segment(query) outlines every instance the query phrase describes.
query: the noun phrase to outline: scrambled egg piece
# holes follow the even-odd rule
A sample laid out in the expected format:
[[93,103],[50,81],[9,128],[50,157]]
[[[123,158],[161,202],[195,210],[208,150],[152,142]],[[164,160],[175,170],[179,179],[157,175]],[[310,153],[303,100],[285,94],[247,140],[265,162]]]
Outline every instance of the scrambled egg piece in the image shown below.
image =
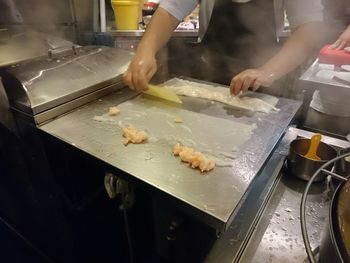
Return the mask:
[[124,136],[123,143],[126,147],[130,142],[134,144],[139,144],[144,142],[147,141],[148,136],[147,133],[143,131],[139,131],[134,127],[130,125],[128,127],[124,128],[122,128],[123,132],[123,138]]
[[114,107],[110,107],[108,113],[110,116],[115,116],[119,115],[120,111],[116,106],[112,106]]
[[176,117],[174,120],[175,123],[183,123],[183,121],[180,117]]
[[202,172],[210,171],[211,170],[215,167],[215,163],[214,161],[210,159],[205,157],[202,153],[195,151],[191,148],[183,146],[178,143],[176,144],[175,144],[173,149],[173,153],[175,156],[179,156],[182,161],[188,163],[191,167],[192,168],[197,168]]

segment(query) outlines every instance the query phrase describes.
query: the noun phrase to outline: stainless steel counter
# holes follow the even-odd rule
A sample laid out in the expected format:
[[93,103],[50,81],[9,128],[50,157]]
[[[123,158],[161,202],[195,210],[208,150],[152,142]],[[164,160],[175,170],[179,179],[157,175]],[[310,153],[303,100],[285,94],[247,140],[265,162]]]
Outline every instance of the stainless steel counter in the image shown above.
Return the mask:
[[[209,119],[214,121],[206,131],[208,141],[220,140],[220,134],[227,130],[226,126],[215,127],[215,123],[222,123],[228,120],[234,120],[244,124],[256,124],[257,126],[251,139],[245,143],[230,166],[215,167],[217,168],[208,174],[201,175],[198,171],[179,165],[178,160],[170,154],[166,154],[171,146],[164,143],[123,147],[121,142],[122,134],[117,123],[100,123],[93,120],[94,116],[100,116],[107,112],[108,107],[117,105],[127,100],[131,100],[136,94],[127,89],[124,89],[85,106],[41,126],[40,129],[107,163],[130,176],[166,193],[176,199],[187,208],[194,213],[200,214],[202,220],[217,229],[224,230],[233,218],[235,209],[249,186],[264,164],[292,120],[300,106],[299,102],[281,98],[277,106],[280,111],[267,114],[246,112],[225,107],[221,104],[193,98],[184,97],[182,109],[198,114],[206,115],[205,120]],[[168,115],[174,110],[174,106],[166,103],[153,100],[143,100],[150,107],[158,107]],[[158,122],[151,115],[146,115],[150,123]],[[232,145],[231,138],[226,136],[227,146]],[[175,135],[177,131],[173,130],[169,135]],[[210,134],[216,129],[216,133]],[[149,158],[150,152],[153,157]]]
[[[239,262],[303,262],[307,258],[301,233],[300,222],[300,204],[303,191],[306,185],[305,182],[296,179],[286,173],[282,173],[280,180],[270,201],[267,206],[257,227],[253,233],[247,246]],[[310,237],[312,247],[315,248],[320,244],[321,235],[328,213],[327,209],[328,205],[330,192],[327,188],[327,182],[315,184],[311,190],[313,193],[309,198],[307,210],[308,230]]]
[[[262,192],[261,197],[249,200],[243,205],[236,218],[241,219],[233,221],[228,231],[220,237],[207,257],[207,262],[257,262],[261,263],[270,262],[307,262],[307,257],[301,233],[300,220],[300,205],[303,192],[307,182],[301,180],[295,177],[290,176],[283,165],[283,161],[288,153],[288,148],[290,141],[299,136],[310,138],[312,133],[294,128],[290,128],[277,149],[266,165],[267,168],[271,164],[276,169],[271,169],[270,178],[265,184],[256,185],[252,192],[258,191],[262,188],[274,189],[269,197],[268,191],[260,190]],[[333,190],[332,185],[325,181],[313,185],[308,197],[307,208],[307,223],[312,247],[315,248],[319,246],[323,229],[328,212],[328,203]],[[350,146],[349,142],[329,137],[323,136],[323,141],[339,148],[345,148]],[[263,171],[262,175],[265,176]]]

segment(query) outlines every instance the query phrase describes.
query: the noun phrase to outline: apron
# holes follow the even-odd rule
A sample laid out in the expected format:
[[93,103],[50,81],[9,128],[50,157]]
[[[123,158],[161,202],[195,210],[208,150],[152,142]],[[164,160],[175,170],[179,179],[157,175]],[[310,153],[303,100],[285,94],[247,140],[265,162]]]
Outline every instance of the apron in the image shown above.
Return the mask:
[[211,0],[215,1],[213,9],[206,32],[202,38],[201,42],[198,46],[194,56],[197,61],[193,66],[192,77],[200,79],[224,84],[228,85],[233,76],[245,69],[260,66],[268,60],[276,51],[276,32],[274,10],[274,1],[270,0],[253,0],[247,3],[235,3],[230,0]]

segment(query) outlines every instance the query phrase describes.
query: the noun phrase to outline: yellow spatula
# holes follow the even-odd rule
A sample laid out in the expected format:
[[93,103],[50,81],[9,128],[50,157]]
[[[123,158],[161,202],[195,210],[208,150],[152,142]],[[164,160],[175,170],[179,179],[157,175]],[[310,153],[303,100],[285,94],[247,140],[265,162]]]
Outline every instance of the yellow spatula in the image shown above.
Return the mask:
[[149,90],[143,92],[148,95],[149,95],[163,99],[173,102],[177,103],[182,104],[182,102],[181,100],[175,92],[165,88],[159,87],[155,85],[149,84],[148,86]]
[[321,160],[321,159],[317,154],[318,147],[321,140],[321,134],[317,133],[315,133],[311,138],[310,145],[309,149],[305,157],[312,160]]

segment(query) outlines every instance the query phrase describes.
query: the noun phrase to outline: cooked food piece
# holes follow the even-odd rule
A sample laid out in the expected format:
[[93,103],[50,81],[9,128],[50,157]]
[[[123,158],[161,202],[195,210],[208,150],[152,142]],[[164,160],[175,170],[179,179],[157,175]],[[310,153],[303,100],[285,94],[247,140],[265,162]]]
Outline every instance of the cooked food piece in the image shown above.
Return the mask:
[[219,102],[236,107],[251,111],[268,113],[271,111],[280,111],[275,106],[278,100],[278,99],[268,102],[263,99],[247,96],[230,96],[226,88],[185,80],[177,78],[174,78],[162,84],[163,87],[174,92],[178,95],[201,98],[211,101],[215,101]]
[[111,116],[117,116],[120,112],[120,110],[115,106],[111,107],[110,106],[108,114]]
[[175,124],[176,123],[183,123],[183,120],[181,118],[177,117],[174,119]]
[[173,153],[175,156],[179,156],[182,161],[188,163],[191,168],[199,168],[201,172],[209,171],[213,169],[215,167],[215,163],[214,161],[210,159],[205,157],[202,153],[195,151],[191,148],[183,146],[178,143],[174,145],[173,149]]
[[139,131],[134,127],[130,125],[127,127],[122,129],[123,131],[123,136],[125,139],[124,138],[123,143],[126,147],[131,141],[131,143],[136,144],[142,143],[146,141],[148,137],[147,133],[143,131]]
[[200,172],[208,171],[212,170],[215,166],[215,162],[212,160],[208,159],[204,159],[204,160],[200,162],[199,167],[199,169],[202,171]]
[[182,150],[183,146],[182,146],[178,143],[176,143],[173,148],[173,154],[176,156],[180,155],[179,154]]

